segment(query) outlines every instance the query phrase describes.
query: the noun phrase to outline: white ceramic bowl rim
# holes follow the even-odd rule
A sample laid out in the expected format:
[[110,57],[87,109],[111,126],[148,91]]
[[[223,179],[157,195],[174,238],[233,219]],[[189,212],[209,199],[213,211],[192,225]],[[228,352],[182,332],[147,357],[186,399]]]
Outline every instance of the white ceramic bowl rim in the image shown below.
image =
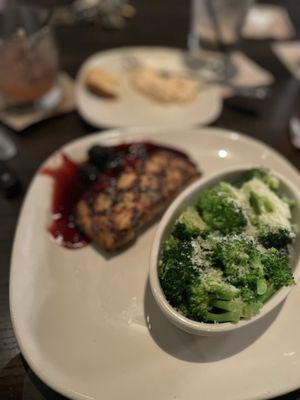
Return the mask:
[[[170,226],[176,212],[184,200],[193,194],[200,193],[203,187],[208,186],[210,182],[216,180],[226,179],[226,175],[239,172],[243,173],[250,169],[262,167],[257,165],[251,165],[247,166],[243,165],[229,168],[217,173],[211,174],[203,178],[200,178],[181,193],[168,208],[160,222],[155,235],[151,251],[150,260],[149,279],[153,295],[157,302],[162,312],[168,317],[171,322],[185,330],[192,333],[207,335],[229,332],[250,324],[266,315],[284,300],[294,286],[283,287],[269,299],[258,314],[248,320],[242,320],[236,323],[210,323],[198,322],[185,317],[176,311],[168,302],[161,287],[158,275],[158,262],[160,254],[161,245],[166,229]],[[288,179],[275,171],[270,172],[275,176],[292,192],[295,199],[300,205],[300,191]],[[298,259],[293,272],[296,283],[300,275],[300,264]]]

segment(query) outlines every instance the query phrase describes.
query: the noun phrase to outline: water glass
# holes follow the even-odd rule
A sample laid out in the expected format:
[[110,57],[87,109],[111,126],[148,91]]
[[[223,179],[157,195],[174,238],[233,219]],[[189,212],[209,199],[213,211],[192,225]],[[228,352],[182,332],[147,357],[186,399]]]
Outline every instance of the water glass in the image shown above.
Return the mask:
[[0,12],[0,93],[6,109],[28,109],[32,106],[50,109],[56,106],[61,97],[61,89],[57,83],[58,69],[58,56],[50,26],[48,25],[49,17],[49,13],[42,9],[25,6],[10,6],[8,2],[6,7]]
[[202,68],[207,75],[218,80],[222,80],[230,78],[235,72],[233,65],[231,65],[229,55],[232,50],[237,48],[240,41],[242,28],[248,11],[254,0],[192,0],[191,19],[190,31],[188,39],[188,45],[191,56],[201,70]]

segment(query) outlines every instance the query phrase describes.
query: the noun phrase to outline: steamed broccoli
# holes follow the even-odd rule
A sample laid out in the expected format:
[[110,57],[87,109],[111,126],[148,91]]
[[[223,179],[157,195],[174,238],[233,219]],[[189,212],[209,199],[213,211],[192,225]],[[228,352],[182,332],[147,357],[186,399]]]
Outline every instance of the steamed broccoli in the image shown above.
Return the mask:
[[242,208],[237,201],[234,188],[229,184],[225,182],[221,182],[214,187],[204,190],[200,195],[196,203],[196,208],[203,219],[211,229],[226,233],[235,232],[240,232],[246,228],[247,220]]
[[188,293],[188,304],[191,315],[194,319],[215,322],[235,322],[239,320],[242,314],[241,301],[238,297],[240,291],[230,284],[226,282],[222,275],[222,272],[215,269],[206,269],[208,270],[203,270],[190,286]]
[[174,229],[172,234],[178,238],[183,239],[191,237],[197,237],[201,233],[206,231],[207,227],[205,223],[200,216],[197,211],[194,207],[190,206],[183,212],[175,222]]
[[242,182],[246,182],[256,178],[260,180],[266,184],[269,188],[270,189],[274,191],[277,191],[279,187],[279,180],[270,173],[267,169],[261,168],[255,168],[246,172],[242,177]]
[[160,268],[160,282],[166,296],[171,305],[178,308],[184,301],[186,294],[187,286],[193,281],[195,274],[192,267],[191,257],[192,249],[190,241],[180,240],[171,235],[166,241],[163,249]]
[[253,315],[256,314],[261,306],[261,303],[257,301],[245,302],[240,295],[240,290],[236,288],[219,275],[208,273],[204,273],[200,278],[195,280],[191,286],[188,293],[189,317],[200,321],[213,322],[236,322],[243,318],[249,318]]
[[199,278],[206,292],[212,294],[214,298],[225,300],[231,300],[239,294],[239,289],[230,284],[231,283],[226,282],[221,271],[217,269],[209,268],[200,272]]
[[266,196],[262,196],[253,191],[250,191],[249,200],[250,204],[254,210],[255,214],[260,215],[264,213],[270,213],[274,212],[274,206],[272,202]]
[[250,192],[250,203],[254,211],[257,215],[270,213],[269,215],[265,215],[265,222],[259,231],[259,239],[262,245],[269,248],[271,247],[282,248],[289,244],[295,236],[290,224],[290,219],[291,217],[290,208],[295,207],[296,201],[285,196],[274,195],[271,191],[276,192],[279,188],[279,180],[275,177],[266,169],[253,169],[246,174],[251,186],[251,181],[254,177],[260,180],[272,191],[265,190],[265,195],[258,194],[265,189],[260,184],[259,193],[256,189]]
[[265,302],[282,287],[294,284],[293,274],[289,261],[289,246],[295,235],[292,229],[290,206],[287,201],[276,194],[280,182],[266,171],[258,169],[247,172],[247,180],[238,188],[223,182],[203,191],[198,198],[194,207],[188,207],[178,218],[170,235],[164,244],[159,267],[159,276],[161,285],[167,299],[174,308],[183,315],[194,320],[215,323],[236,322],[242,319],[248,319],[257,314]]
[[283,248],[284,248],[289,244],[291,243],[295,235],[294,234],[291,230],[284,227],[276,227],[272,228],[264,227],[259,231],[258,235],[258,239],[261,244],[265,247],[267,248],[271,248],[273,247],[278,249]]
[[283,248],[292,241],[294,234],[290,223],[291,213],[289,205],[275,194],[265,183],[258,179],[254,178],[243,185],[241,189],[246,196],[248,197],[250,206],[247,210],[249,218],[256,229],[256,235],[262,245],[268,248],[272,247],[279,248]]
[[252,208],[252,215],[250,216],[254,223],[255,224],[264,223],[262,224],[268,225],[277,224],[277,225],[281,224],[285,226],[290,226],[290,221],[291,215],[289,206],[281,199],[263,182],[257,178],[253,178],[253,179],[247,182],[242,186],[241,190],[248,198],[250,204]]
[[273,284],[275,290],[277,290],[283,286],[287,286],[291,285],[295,283],[291,268],[287,257],[282,257],[279,251],[275,248],[271,248],[264,253],[262,257],[262,261],[267,279]]
[[247,287],[257,294],[262,295],[266,291],[267,287],[265,279],[263,266],[261,260],[261,255],[253,238],[245,235],[226,236],[216,247],[214,253],[216,260],[220,263],[226,277],[229,282],[239,288]]
[[[201,281],[199,282],[195,282],[190,288],[188,300],[189,302],[189,308],[190,312],[189,317],[199,321],[212,322],[237,322],[241,317],[241,309],[239,300],[233,299],[229,301],[215,300],[211,301],[211,297],[203,285]],[[214,302],[219,302],[220,304],[214,305]]]

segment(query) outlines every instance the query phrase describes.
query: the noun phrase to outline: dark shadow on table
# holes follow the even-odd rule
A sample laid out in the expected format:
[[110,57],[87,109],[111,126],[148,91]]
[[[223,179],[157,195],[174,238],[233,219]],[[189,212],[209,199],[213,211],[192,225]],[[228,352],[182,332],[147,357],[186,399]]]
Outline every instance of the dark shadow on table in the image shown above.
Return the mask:
[[227,335],[216,337],[207,337],[192,335],[184,332],[172,325],[165,317],[160,310],[152,294],[149,282],[149,280],[146,285],[144,300],[144,312],[147,327],[153,339],[160,348],[172,356],[185,361],[203,363],[220,361],[230,357],[240,352],[249,346],[259,338],[270,326],[276,318],[282,308],[283,302],[262,319]]
[[[68,400],[67,398],[54,391],[41,381],[30,368],[21,354],[19,354],[12,359],[4,366],[0,372],[0,400],[23,400],[28,399],[32,400],[36,399],[55,400]],[[279,397],[273,400],[300,400],[300,390],[298,390]],[[24,389],[24,380],[28,379],[35,388],[34,392],[35,396],[28,387]],[[36,394],[40,392],[40,396]]]
[[0,372],[0,400],[23,400],[28,399],[32,400],[36,399],[57,400],[68,400],[67,398],[54,391],[40,380],[30,368],[21,354],[18,354],[5,365]]
[[24,381],[26,374],[23,367],[23,360],[22,355],[18,354],[9,360],[6,364],[0,371],[0,399],[22,399],[22,395],[23,391]]
[[68,398],[60,394],[52,389],[40,380],[38,376],[32,371],[24,359],[23,360],[25,369],[26,369],[29,379],[32,384],[42,395],[44,399],[51,400],[68,400]]

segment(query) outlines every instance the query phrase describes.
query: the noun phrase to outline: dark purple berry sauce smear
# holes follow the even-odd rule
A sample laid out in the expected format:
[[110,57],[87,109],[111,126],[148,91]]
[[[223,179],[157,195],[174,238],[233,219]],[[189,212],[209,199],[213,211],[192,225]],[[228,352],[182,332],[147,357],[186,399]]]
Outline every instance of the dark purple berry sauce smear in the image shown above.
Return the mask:
[[73,213],[75,204],[77,203],[81,196],[83,191],[83,187],[78,179],[78,173],[80,165],[73,162],[64,154],[62,154],[62,162],[60,166],[56,168],[45,167],[41,171],[41,173],[52,177],[54,182],[52,200],[52,222],[48,230],[58,244],[70,249],[77,249],[83,247],[89,243],[89,239],[80,232],[76,225],[74,215]]
[[176,149],[157,145],[149,142],[135,142],[121,144],[116,146],[108,147],[97,145],[91,147],[88,152],[88,160],[78,163],[71,160],[63,153],[61,166],[55,168],[45,167],[39,173],[50,176],[53,180],[52,215],[52,222],[48,230],[58,244],[69,249],[78,249],[87,245],[90,241],[79,229],[76,224],[74,214],[75,206],[82,197],[92,201],[95,195],[106,189],[119,174],[128,169],[134,168],[139,162],[143,162],[149,155],[160,150],[166,150],[184,158],[188,158],[186,154]]

